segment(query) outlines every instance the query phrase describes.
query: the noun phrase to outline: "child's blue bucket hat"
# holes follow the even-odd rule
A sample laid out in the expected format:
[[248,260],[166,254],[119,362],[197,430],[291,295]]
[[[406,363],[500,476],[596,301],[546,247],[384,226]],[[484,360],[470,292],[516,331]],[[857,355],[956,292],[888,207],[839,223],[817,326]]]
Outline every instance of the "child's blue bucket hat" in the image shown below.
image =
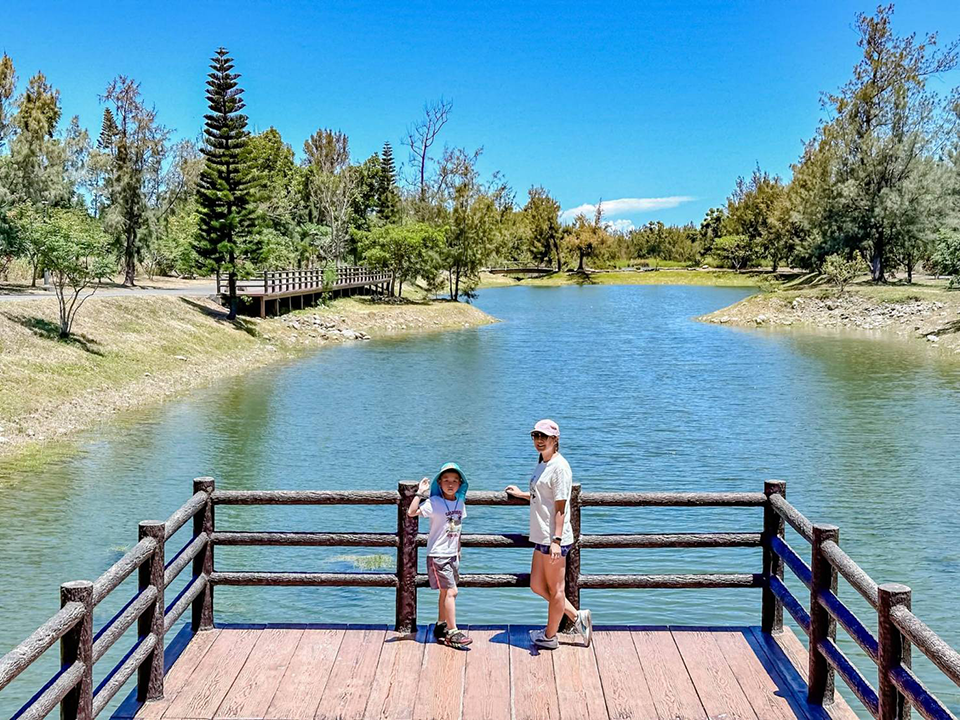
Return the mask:
[[439,483],[440,476],[447,471],[455,471],[460,475],[461,483],[456,495],[457,499],[463,501],[467,493],[468,483],[467,479],[458,464],[454,462],[448,462],[441,467],[432,482],[430,492],[431,495],[443,495]]

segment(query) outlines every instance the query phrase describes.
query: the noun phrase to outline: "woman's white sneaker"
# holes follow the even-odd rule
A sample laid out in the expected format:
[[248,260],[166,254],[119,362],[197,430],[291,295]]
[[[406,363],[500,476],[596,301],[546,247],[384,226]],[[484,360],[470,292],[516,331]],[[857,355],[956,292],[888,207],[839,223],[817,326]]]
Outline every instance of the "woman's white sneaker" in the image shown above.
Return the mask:
[[590,647],[592,640],[592,618],[590,610],[584,609],[577,612],[577,618],[575,622],[575,628],[583,636],[584,642],[584,647]]

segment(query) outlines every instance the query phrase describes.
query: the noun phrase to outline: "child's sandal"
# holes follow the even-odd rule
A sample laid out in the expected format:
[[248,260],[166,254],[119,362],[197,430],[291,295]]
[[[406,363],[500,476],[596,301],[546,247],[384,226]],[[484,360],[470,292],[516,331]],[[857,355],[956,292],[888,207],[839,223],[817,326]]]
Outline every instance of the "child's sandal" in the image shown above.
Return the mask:
[[453,633],[448,634],[444,637],[443,642],[451,647],[462,648],[472,643],[472,639],[467,636],[463,632],[458,630]]

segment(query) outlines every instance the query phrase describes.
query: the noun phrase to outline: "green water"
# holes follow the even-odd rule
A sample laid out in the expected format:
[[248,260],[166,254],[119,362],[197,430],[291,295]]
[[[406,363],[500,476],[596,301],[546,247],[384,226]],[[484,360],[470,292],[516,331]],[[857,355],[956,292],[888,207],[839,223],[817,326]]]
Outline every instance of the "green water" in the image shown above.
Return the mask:
[[[960,533],[956,453],[960,443],[960,364],[942,363],[907,345],[863,337],[746,330],[696,323],[690,317],[725,306],[747,295],[745,290],[689,287],[507,288],[483,291],[476,304],[505,322],[481,328],[338,347],[224,382],[152,411],[135,414],[83,436],[69,454],[29,468],[0,468],[0,653],[14,646],[57,609],[59,582],[95,578],[135,542],[138,520],[165,517],[189,497],[192,477],[211,474],[221,488],[393,489],[399,481],[431,473],[448,458],[460,462],[479,491],[522,483],[536,460],[527,434],[535,419],[552,416],[562,428],[562,448],[585,490],[759,490],[767,477],[787,480],[789,497],[809,518],[841,526],[841,544],[878,582],[901,581],[914,588],[914,610],[954,646],[960,646],[960,627],[951,590],[960,577]],[[219,622],[392,622],[394,592],[383,589],[222,589],[217,592],[216,613]],[[584,591],[598,623],[759,624],[759,591]],[[582,529],[595,533],[760,529],[760,513],[754,509],[585,509]],[[389,508],[250,508],[219,508],[220,529],[394,531],[397,517]],[[666,551],[584,550],[583,572],[760,571],[758,549]],[[222,549],[217,554],[217,569],[355,570],[380,551],[359,549]],[[523,590],[467,590],[460,593],[458,618],[465,623],[539,622],[544,618],[543,603]],[[56,668],[55,650],[0,695],[0,714],[11,714]],[[469,514],[467,532],[525,531],[525,510],[476,507]],[[463,571],[525,571],[529,552],[466,550]],[[960,694],[925,662],[915,661],[922,678],[956,709]],[[98,608],[97,624],[109,619],[126,598],[118,591]],[[843,586],[841,594],[871,627],[868,607]],[[424,590],[420,596],[421,620],[433,618],[435,596]],[[870,678],[876,674],[848,642],[846,648]],[[113,652],[97,666],[105,668],[121,656]],[[803,556],[809,551],[795,535],[791,541]]]

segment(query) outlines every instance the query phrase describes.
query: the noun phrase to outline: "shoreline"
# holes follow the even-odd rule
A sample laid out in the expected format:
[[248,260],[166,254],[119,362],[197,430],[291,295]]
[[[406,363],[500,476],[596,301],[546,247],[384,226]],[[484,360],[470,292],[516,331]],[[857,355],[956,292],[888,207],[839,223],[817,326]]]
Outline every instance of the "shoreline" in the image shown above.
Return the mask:
[[210,299],[167,296],[94,298],[87,301],[74,326],[75,339],[59,341],[50,325],[56,322],[56,299],[8,302],[0,306],[0,459],[30,462],[43,457],[45,447],[118,417],[124,411],[153,406],[224,379],[285,360],[296,359],[324,347],[391,336],[469,328],[498,322],[471,304],[440,301],[393,303],[354,298],[338,299],[327,305],[265,319],[240,317],[236,323],[228,321],[224,310]]
[[825,290],[780,291],[753,295],[729,306],[695,318],[701,322],[747,328],[765,328],[847,332],[854,331],[873,337],[900,340],[952,357],[960,354],[960,295],[940,288],[922,286],[861,286],[850,288],[841,295]]
[[538,277],[530,277],[519,280],[512,276],[482,272],[479,289],[519,286],[544,287],[587,285],[679,285],[758,288],[775,281],[769,274],[752,272],[737,273],[733,270],[688,268],[664,268],[657,270],[593,270],[583,273],[565,270]]

